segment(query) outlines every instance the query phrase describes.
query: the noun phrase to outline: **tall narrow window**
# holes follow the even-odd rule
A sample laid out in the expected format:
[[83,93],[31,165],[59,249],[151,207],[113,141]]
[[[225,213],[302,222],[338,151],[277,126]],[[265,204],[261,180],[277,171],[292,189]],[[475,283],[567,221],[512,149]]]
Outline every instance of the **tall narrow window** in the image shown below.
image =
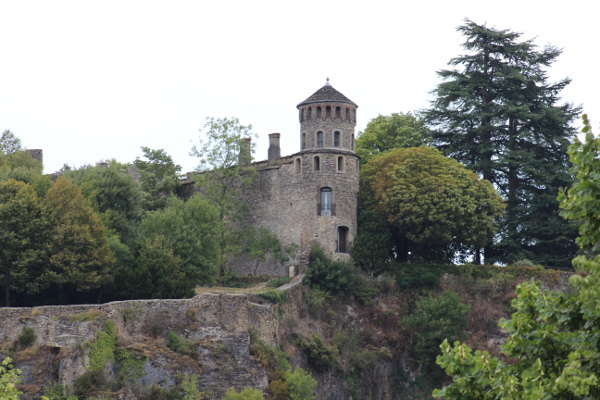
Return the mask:
[[331,216],[333,208],[332,199],[332,189],[328,187],[324,187],[320,189],[320,193],[319,216]]
[[341,118],[341,107],[337,106],[335,110],[335,118]]
[[307,119],[310,120],[312,117],[312,109],[310,106],[308,109],[307,115]]
[[319,171],[320,169],[320,158],[319,156],[315,156],[314,159],[314,169],[315,171]]
[[340,172],[344,171],[344,157],[342,156],[338,156],[337,163],[337,170]]
[[321,107],[319,106],[317,106],[316,111],[316,118],[321,118]]
[[301,122],[304,121],[304,109],[301,109],[300,114],[300,120]]
[[328,106],[326,108],[326,116],[327,118],[331,118],[331,108],[332,107]]
[[334,133],[333,140],[333,146],[335,147],[339,147],[340,145],[340,133],[339,131],[335,131]]
[[302,138],[301,149],[305,149],[306,147],[306,133],[302,133]]
[[318,131],[317,134],[317,144],[316,142],[317,147],[323,147],[324,143],[324,135],[322,131]]
[[[351,119],[350,114],[350,109],[348,108],[346,108],[346,120],[350,120]],[[310,117],[310,112],[309,115]]]
[[298,157],[295,161],[295,170],[296,174],[300,174],[301,172],[301,159],[299,158]]
[[349,231],[348,227],[342,226],[341,226],[337,228],[337,252],[340,253],[348,253],[348,242],[347,244],[348,236],[348,231]]

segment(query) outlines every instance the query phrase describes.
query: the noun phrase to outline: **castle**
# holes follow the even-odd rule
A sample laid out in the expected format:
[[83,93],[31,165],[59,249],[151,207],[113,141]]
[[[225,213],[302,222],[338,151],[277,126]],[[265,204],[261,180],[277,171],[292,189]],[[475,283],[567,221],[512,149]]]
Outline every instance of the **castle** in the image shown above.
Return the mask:
[[[283,245],[296,244],[299,250],[298,262],[302,268],[306,261],[306,256],[314,244],[319,244],[326,254],[335,259],[347,259],[357,232],[357,217],[359,158],[354,151],[356,116],[357,105],[327,83],[298,105],[300,128],[300,151],[288,156],[280,157],[280,133],[269,134],[268,160],[253,163],[257,170],[257,174],[252,185],[242,193],[250,211],[248,222],[252,227],[266,227],[277,236]],[[288,275],[287,267],[272,260],[258,264],[242,257],[233,263],[232,270],[244,274]]]

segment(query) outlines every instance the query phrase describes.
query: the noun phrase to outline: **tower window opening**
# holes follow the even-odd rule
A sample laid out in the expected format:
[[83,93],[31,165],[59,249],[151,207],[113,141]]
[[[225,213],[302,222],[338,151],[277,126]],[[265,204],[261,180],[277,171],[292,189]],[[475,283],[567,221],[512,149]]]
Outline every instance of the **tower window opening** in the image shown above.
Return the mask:
[[304,121],[304,110],[303,108],[300,112],[300,120],[301,122]]
[[307,118],[309,121],[312,117],[312,108],[310,107],[308,107],[307,114]]
[[344,158],[343,156],[339,156],[337,160],[337,170],[341,172],[342,171],[344,171]]
[[326,109],[326,116],[327,118],[331,118],[331,111],[332,111],[330,106],[327,106]]
[[324,135],[322,131],[318,131],[317,134],[317,144],[316,142],[317,147],[323,147],[324,143]]
[[315,156],[314,159],[314,169],[315,171],[319,171],[320,169],[320,158],[319,156]]
[[301,160],[300,158],[296,158],[295,163],[295,172],[296,174],[300,174],[301,172]]
[[322,110],[320,106],[317,106],[316,111],[316,118],[321,118],[321,112]]
[[354,149],[355,146],[354,133],[351,138],[351,150],[353,150],[354,152],[355,148]]
[[334,215],[334,205],[332,202],[332,189],[329,187],[324,187],[320,189],[320,204],[318,204],[318,216],[330,216]]
[[334,133],[333,140],[333,146],[335,147],[339,147],[340,145],[340,133],[339,131],[335,131]]
[[341,226],[337,228],[337,241],[336,252],[341,253],[348,253],[348,231],[349,231],[348,227],[342,226]]
[[306,133],[302,133],[302,136],[301,149],[305,149],[306,147]]
[[[348,109],[347,107],[345,112],[346,114],[346,115],[345,119],[347,120],[351,120],[350,111],[349,107]],[[310,112],[309,115],[310,117]]]
[[335,110],[335,118],[341,118],[341,107],[337,106]]

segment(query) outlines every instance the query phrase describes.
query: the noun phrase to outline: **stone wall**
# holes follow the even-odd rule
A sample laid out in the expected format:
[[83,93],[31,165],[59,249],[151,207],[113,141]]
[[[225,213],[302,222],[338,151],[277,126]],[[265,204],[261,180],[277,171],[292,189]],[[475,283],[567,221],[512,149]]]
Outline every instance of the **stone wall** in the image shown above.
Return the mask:
[[[13,352],[15,343],[25,327],[32,328],[37,338],[30,348],[14,353],[15,365],[23,371],[27,390],[31,393],[38,393],[43,385],[56,381],[71,386],[78,377],[86,373],[89,365],[89,344],[95,340],[105,321],[112,321],[116,326],[120,347],[127,348],[146,357],[143,376],[138,379],[138,386],[160,385],[166,387],[171,386],[185,373],[196,374],[202,390],[220,395],[229,387],[241,388],[247,386],[264,389],[268,383],[266,373],[249,354],[249,331],[254,330],[263,341],[272,344],[276,343],[277,321],[270,303],[263,303],[260,297],[243,294],[202,294],[190,299],[172,300],[143,300],[115,302],[98,305],[48,306],[29,308],[0,308],[0,357],[4,357]],[[192,357],[178,354],[165,347],[165,337],[170,332],[174,332],[194,343],[195,353]],[[108,364],[107,374],[115,373]]]

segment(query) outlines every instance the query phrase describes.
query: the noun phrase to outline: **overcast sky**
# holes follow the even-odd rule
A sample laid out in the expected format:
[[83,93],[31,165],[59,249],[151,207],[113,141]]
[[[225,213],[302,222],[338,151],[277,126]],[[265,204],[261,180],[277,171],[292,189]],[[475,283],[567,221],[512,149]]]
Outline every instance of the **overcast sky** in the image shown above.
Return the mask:
[[427,108],[438,79],[436,71],[444,69],[451,58],[461,54],[463,38],[455,29],[467,18],[497,28],[523,32],[522,39],[533,39],[541,46],[552,44],[565,50],[548,72],[552,82],[569,76],[573,81],[563,93],[563,100],[584,107],[597,132],[600,119],[600,97],[597,13],[591,9],[592,1],[577,0],[565,1],[509,0],[371,1],[265,1],[261,0],[209,1],[126,1],[0,0],[0,131],[10,129],[29,148],[43,148],[46,174],[57,170],[65,163],[77,167],[108,159],[130,162],[142,154],[140,146],[165,149],[186,172],[195,168],[198,161],[187,155],[207,117],[238,117],[243,124],[252,124],[258,137],[256,159],[265,159],[269,132],[282,133],[282,156],[299,151],[299,127],[296,105],[324,85],[327,76],[334,87],[359,105],[357,133],[376,115]]

